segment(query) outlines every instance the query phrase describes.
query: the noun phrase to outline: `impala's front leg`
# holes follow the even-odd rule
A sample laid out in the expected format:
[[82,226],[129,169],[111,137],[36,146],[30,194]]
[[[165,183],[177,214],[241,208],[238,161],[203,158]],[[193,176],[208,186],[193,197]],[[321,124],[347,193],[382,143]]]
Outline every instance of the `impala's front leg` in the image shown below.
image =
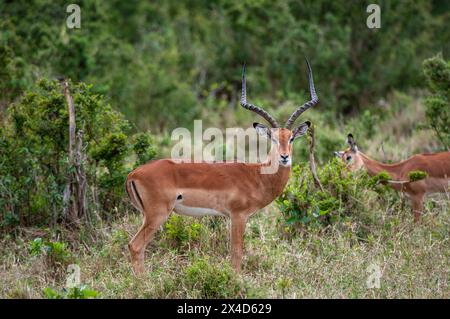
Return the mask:
[[237,215],[232,215],[231,220],[231,262],[232,266],[236,271],[240,271],[241,267],[241,263],[243,255],[243,244],[245,228],[247,221],[247,216],[244,214],[235,214]]

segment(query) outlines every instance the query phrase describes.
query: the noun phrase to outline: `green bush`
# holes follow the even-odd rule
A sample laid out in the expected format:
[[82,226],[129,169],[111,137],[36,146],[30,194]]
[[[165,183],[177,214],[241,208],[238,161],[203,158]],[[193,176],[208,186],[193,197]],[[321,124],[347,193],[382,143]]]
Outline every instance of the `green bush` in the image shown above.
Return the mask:
[[242,289],[242,285],[237,278],[235,273],[227,263],[223,264],[217,264],[211,263],[209,259],[205,258],[200,258],[187,267],[184,273],[184,278],[186,286],[200,294],[199,298],[237,298],[241,296]]
[[[5,124],[0,129],[0,190],[0,226],[4,228],[18,226],[54,224],[65,219],[63,215],[63,194],[68,174],[75,168],[68,164],[68,108],[60,84],[56,81],[41,79],[31,90],[24,93],[20,100],[9,108]],[[87,207],[92,209],[101,208],[101,212],[108,214],[111,209],[121,205],[125,194],[123,185],[127,174],[135,163],[126,164],[130,157],[137,157],[139,161],[155,156],[155,148],[151,145],[152,139],[147,135],[146,139],[140,135],[133,139],[130,133],[130,126],[123,116],[109,105],[102,96],[95,93],[92,87],[83,83],[70,83],[70,90],[73,97],[76,111],[77,132],[83,131],[83,147],[86,157],[82,162],[87,178],[89,203]],[[132,139],[144,140],[139,147],[134,149],[130,146]]]
[[425,99],[426,115],[426,127],[432,129],[435,133],[440,143],[448,150],[450,150],[450,61],[444,61],[441,55],[438,55],[434,57],[426,60],[423,63],[424,72],[427,79],[428,87],[432,95]]
[[282,194],[276,201],[283,217],[283,225],[287,226],[286,231],[295,233],[295,229],[316,226],[324,227],[351,218],[358,218],[371,210],[369,202],[371,196],[376,196],[377,192],[385,192],[386,188],[378,185],[375,181],[371,181],[366,173],[362,171],[354,173],[347,171],[344,164],[338,158],[333,160],[317,168],[317,173],[323,187],[323,191],[314,186],[313,178],[308,165],[306,164],[294,166],[292,175],[289,183]]
[[195,243],[199,240],[202,234],[206,231],[203,225],[194,219],[195,220],[188,220],[177,214],[172,214],[164,226],[166,235],[177,247],[183,247],[189,244]]

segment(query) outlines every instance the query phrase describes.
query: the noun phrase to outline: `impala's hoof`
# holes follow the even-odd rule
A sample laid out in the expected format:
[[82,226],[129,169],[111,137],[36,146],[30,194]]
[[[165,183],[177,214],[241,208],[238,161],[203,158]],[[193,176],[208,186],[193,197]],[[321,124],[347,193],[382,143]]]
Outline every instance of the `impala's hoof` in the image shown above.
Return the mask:
[[134,264],[133,267],[133,272],[135,276],[139,276],[143,274],[144,272],[144,265],[142,264]]

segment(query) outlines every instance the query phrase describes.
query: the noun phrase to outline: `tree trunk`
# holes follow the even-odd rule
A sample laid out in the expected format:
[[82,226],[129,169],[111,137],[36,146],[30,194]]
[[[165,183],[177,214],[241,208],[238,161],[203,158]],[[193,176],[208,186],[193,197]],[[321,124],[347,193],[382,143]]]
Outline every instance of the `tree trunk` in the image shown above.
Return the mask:
[[64,79],[60,81],[67,102],[69,114],[69,141],[68,158],[69,172],[66,179],[67,180],[63,196],[63,218],[74,224],[78,224],[80,222],[80,218],[86,214],[87,205],[86,196],[87,183],[86,176],[84,172],[83,164],[85,160],[82,138],[84,133],[80,130],[76,135],[76,121],[75,106],[69,88],[68,81]]

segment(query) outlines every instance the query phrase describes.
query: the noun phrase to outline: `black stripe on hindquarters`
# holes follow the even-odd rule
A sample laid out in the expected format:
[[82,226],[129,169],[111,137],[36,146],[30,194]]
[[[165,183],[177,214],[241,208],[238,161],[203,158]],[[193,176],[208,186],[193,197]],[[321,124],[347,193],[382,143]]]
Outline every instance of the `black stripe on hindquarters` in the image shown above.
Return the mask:
[[143,210],[144,208],[144,206],[141,198],[139,194],[135,185],[134,181],[131,181],[131,186],[132,184],[133,189],[137,196],[137,198],[142,208]]
[[129,191],[128,182],[126,182],[125,185],[125,189],[128,196],[131,201],[132,199],[131,195]]

